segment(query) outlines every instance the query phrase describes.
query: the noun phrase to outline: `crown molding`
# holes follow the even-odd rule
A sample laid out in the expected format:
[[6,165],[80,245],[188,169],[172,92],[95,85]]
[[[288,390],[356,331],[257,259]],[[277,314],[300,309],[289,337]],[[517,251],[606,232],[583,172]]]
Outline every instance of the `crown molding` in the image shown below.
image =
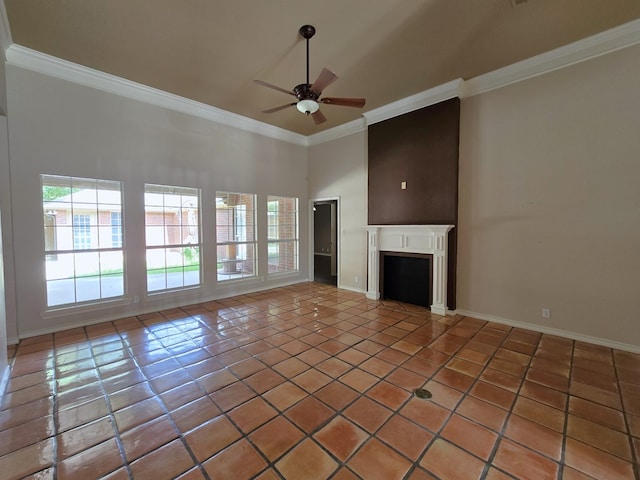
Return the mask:
[[566,67],[640,43],[640,19],[639,19],[577,41],[572,43],[468,80],[464,82],[462,98],[476,95],[503,87],[562,68]]
[[6,53],[7,49],[13,44],[11,33],[8,17],[4,0],[0,0],[0,48],[2,52],[2,60],[6,61],[7,57]]
[[640,43],[640,19],[622,25],[567,45],[468,80],[457,79],[364,113],[363,118],[308,136],[299,134],[173,94],[76,64],[11,43],[11,36],[4,1],[0,0],[0,45],[3,49],[8,64],[23,68],[71,82],[173,110],[268,137],[303,146],[316,145],[366,130],[366,126],[455,97],[465,98],[487,92]]
[[308,144],[309,146],[316,145],[341,138],[353,134],[361,132],[366,130],[367,126],[364,116],[360,118],[352,121],[332,128],[309,136],[307,138]]
[[460,96],[464,82],[462,79],[457,79],[391,103],[364,113],[368,125],[374,124],[418,109]]
[[85,86],[187,114],[279,140],[305,146],[307,145],[307,137],[299,134],[192,100],[157,89],[64,60],[15,44],[7,49],[7,64],[12,65]]

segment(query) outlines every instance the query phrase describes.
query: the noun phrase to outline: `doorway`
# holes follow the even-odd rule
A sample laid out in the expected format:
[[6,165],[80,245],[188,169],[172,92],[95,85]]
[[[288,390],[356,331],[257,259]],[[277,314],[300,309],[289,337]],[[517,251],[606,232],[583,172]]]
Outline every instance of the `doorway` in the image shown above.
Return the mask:
[[337,235],[337,214],[338,200],[324,200],[322,201],[314,201],[313,205],[314,227],[314,281],[333,285],[337,285],[337,254],[338,250]]

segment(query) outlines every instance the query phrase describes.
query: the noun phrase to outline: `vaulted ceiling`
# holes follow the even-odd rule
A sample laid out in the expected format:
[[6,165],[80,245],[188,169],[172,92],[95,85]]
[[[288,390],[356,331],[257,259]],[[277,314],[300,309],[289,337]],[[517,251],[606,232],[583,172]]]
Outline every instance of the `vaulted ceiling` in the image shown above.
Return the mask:
[[[4,0],[13,43],[307,136],[352,121],[368,111],[458,78],[469,79],[640,18],[640,0],[226,0]],[[328,121],[318,125],[292,107],[268,115],[261,111],[296,100],[292,97],[252,82],[256,78],[289,90],[306,80],[306,46],[298,31],[303,24],[315,25],[317,32],[310,42],[310,76],[311,83],[325,66],[337,74],[339,79],[324,90],[327,97],[364,97],[368,101],[363,109],[326,105],[320,107]]]

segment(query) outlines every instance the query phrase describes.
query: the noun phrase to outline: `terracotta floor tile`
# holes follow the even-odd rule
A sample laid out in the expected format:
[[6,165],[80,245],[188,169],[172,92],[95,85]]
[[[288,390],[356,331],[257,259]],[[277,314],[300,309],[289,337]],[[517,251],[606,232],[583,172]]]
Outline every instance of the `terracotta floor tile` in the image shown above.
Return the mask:
[[242,436],[241,432],[224,416],[220,416],[199,426],[184,436],[186,442],[193,453],[199,461],[203,461],[225,448],[237,440]]
[[385,380],[402,388],[411,392],[415,389],[421,387],[428,379],[412,371],[402,368],[398,368],[387,376]]
[[457,354],[457,357],[465,360],[482,366],[486,366],[490,358],[490,355],[485,353],[474,350],[467,345],[466,347],[461,349]]
[[316,366],[317,364],[330,358],[329,354],[316,348],[312,348],[296,356],[299,359],[311,366]]
[[[489,480],[559,477],[570,480],[634,478],[633,463],[640,455],[640,355],[466,317],[433,315],[424,308],[390,300],[376,301],[325,284],[302,284],[166,310],[23,340],[7,350],[13,367],[0,414],[0,476],[46,479],[99,475],[106,480],[124,480],[130,477],[192,480],[217,477],[268,480],[280,478],[393,479],[421,480],[482,478]],[[425,388],[433,394],[428,401],[413,395],[416,388]]]
[[315,396],[334,409],[338,411],[341,410],[354,401],[358,396],[358,392],[357,392],[338,381],[334,381],[332,382],[315,393]]
[[497,434],[485,428],[458,415],[453,415],[448,421],[444,427],[440,436],[448,440],[455,445],[485,460],[488,460],[498,436]]
[[316,368],[326,374],[333,378],[336,378],[343,374],[352,368],[353,366],[335,357],[332,357],[316,365]]
[[122,442],[127,460],[131,462],[145,454],[150,452],[171,441],[178,437],[178,432],[173,425],[169,417],[165,415],[127,431],[120,437]]
[[286,411],[285,415],[300,428],[309,434],[334,415],[334,411],[313,397],[307,397]]
[[554,430],[554,431],[562,433],[564,430],[565,417],[564,412],[524,397],[519,397],[514,405],[513,412],[532,421]]
[[211,394],[210,397],[222,411],[227,412],[248,400],[256,395],[251,389],[241,382],[237,382],[226,387]]
[[370,399],[366,397],[361,397],[344,410],[343,415],[351,420],[370,433],[374,433],[392,414],[393,412]]
[[229,366],[229,370],[237,377],[241,379],[245,378],[258,372],[266,367],[263,363],[258,360],[254,358],[249,358],[236,363]]
[[389,348],[385,348],[374,355],[374,357],[387,362],[395,366],[399,366],[412,357],[409,355],[401,351]]
[[316,479],[320,480],[328,478],[338,468],[338,464],[312,440],[306,439],[281,459],[276,465],[277,470],[287,479]]
[[248,480],[255,477],[260,471],[267,467],[267,463],[247,440],[241,439],[202,464],[211,478],[231,478],[239,480]]
[[563,411],[566,407],[568,395],[562,392],[531,381],[525,380],[522,385],[521,389],[519,393],[523,396]]
[[330,339],[318,345],[317,348],[332,356],[334,356],[343,351],[349,348],[349,346],[334,339]]
[[372,357],[359,365],[359,368],[376,376],[380,378],[384,377],[386,375],[393,370],[395,366],[383,360],[381,360],[375,357]]
[[400,414],[434,433],[438,432],[446,422],[450,414],[448,410],[433,403],[427,400],[412,397],[400,410]]
[[424,377],[425,378],[430,378],[438,369],[437,365],[419,358],[413,357],[404,362],[403,367],[404,368]]
[[622,432],[626,431],[624,416],[619,410],[614,409],[577,397],[571,396],[569,399],[569,412],[581,417],[595,422],[605,426],[610,427]]
[[57,472],[59,478],[84,480],[88,477],[98,478],[115,470],[123,464],[123,460],[121,456],[115,439],[111,439],[82,451],[59,462]]
[[428,390],[432,395],[430,401],[441,406],[442,406],[448,410],[454,410],[464,395],[462,392],[433,380],[426,383],[422,388]]
[[312,368],[292,378],[291,381],[309,393],[312,393],[326,385],[332,381],[331,377],[328,376],[314,368]]
[[75,454],[109,439],[115,436],[112,419],[109,417],[102,417],[102,418],[67,431],[58,436],[58,459],[63,459]]
[[511,439],[520,444],[558,461],[561,459],[563,442],[563,436],[559,433],[532,421],[526,419],[514,414],[509,417],[504,434]]
[[53,464],[55,448],[53,437],[34,444],[33,444],[0,457],[0,472],[7,478],[16,479],[25,477],[33,473],[38,472]]
[[293,357],[276,364],[272,368],[282,375],[288,378],[291,378],[306,370],[310,368],[310,366],[300,360]]
[[633,459],[627,435],[621,432],[570,414],[567,420],[567,435],[586,444],[597,448],[628,461]]
[[174,440],[174,441],[142,457],[131,464],[131,471],[134,478],[148,478],[152,479],[165,478],[174,478],[187,471],[193,467],[193,462],[188,452],[180,440]]
[[339,415],[332,420],[312,437],[328,450],[344,463],[369,436],[369,434],[347,419]]
[[364,392],[370,388],[373,385],[379,381],[377,377],[358,368],[356,368],[341,376],[339,380],[347,385],[360,392]]
[[443,480],[450,480],[469,479],[467,480],[479,479],[484,468],[484,463],[458,447],[441,439],[437,439],[429,448],[420,462],[420,464],[424,469],[433,473],[439,478]]
[[403,389],[385,381],[381,381],[367,391],[366,395],[392,410],[396,410],[410,397],[410,393]]
[[238,381],[238,379],[230,370],[225,368],[205,375],[197,379],[197,382],[205,392],[210,393],[215,392]]
[[509,410],[513,405],[516,395],[515,393],[486,382],[480,381],[474,385],[470,391],[470,394],[480,399],[504,409]]
[[229,417],[243,433],[247,434],[274,417],[278,415],[278,412],[260,397],[255,397],[238,407],[228,413]]
[[267,365],[272,366],[287,359],[291,357],[291,355],[278,348],[273,348],[273,349],[262,352],[256,355],[256,358],[262,362]]
[[355,473],[368,480],[399,480],[403,478],[411,466],[411,463],[393,450],[374,438],[369,441],[353,456],[348,465]]
[[634,478],[634,474],[632,464],[614,456],[592,447],[572,438],[567,438],[565,450],[565,464],[573,468],[594,478],[603,479],[610,479],[630,480]]
[[477,378],[483,370],[484,367],[475,363],[465,360],[456,356],[449,361],[446,365],[448,369],[452,370],[473,378]]
[[597,387],[589,385],[576,381],[571,381],[569,393],[572,395],[586,399],[615,409],[622,410],[622,403],[620,397],[617,393],[607,391]]
[[483,381],[489,383],[498,387],[515,393],[518,391],[522,382],[522,377],[511,375],[502,371],[496,370],[492,368],[486,368],[479,378]]
[[503,439],[500,443],[492,464],[519,479],[526,480],[538,480],[544,478],[552,479],[557,478],[557,473],[559,468],[558,464],[542,456],[507,439]]
[[550,360],[544,358],[534,357],[531,362],[531,368],[539,371],[546,372],[563,377],[568,378],[571,370],[571,367],[567,364],[565,364]]
[[507,411],[471,396],[466,396],[456,409],[456,412],[472,420],[497,432],[501,431],[507,416]]
[[376,437],[380,439],[412,460],[416,461],[427,445],[433,438],[432,434],[426,430],[419,427],[403,417],[399,415],[393,415],[376,434]]
[[565,465],[562,471],[562,480],[593,480],[594,478]]
[[304,433],[298,429],[295,425],[282,416],[278,416],[253,432],[249,437],[254,444],[260,449],[269,460],[274,461],[300,441],[304,437]]
[[370,357],[371,356],[361,351],[354,348],[349,348],[339,353],[336,357],[354,366],[358,365]]
[[190,382],[181,386],[159,395],[160,398],[168,410],[173,410],[193,401],[206,395],[206,394],[201,388],[199,384],[195,382]]
[[148,399],[138,402],[130,406],[115,412],[114,416],[119,430],[122,433],[127,430],[150,420],[158,417],[165,413],[163,405],[157,398],[153,397]]
[[264,398],[281,411],[285,410],[302,399],[308,396],[307,392],[306,392],[296,385],[287,381],[263,394]]

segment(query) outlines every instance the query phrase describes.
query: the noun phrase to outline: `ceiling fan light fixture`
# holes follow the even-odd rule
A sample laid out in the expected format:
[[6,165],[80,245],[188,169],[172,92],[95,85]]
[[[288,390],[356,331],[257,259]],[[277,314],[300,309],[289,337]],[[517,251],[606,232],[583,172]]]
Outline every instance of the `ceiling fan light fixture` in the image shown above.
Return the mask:
[[317,102],[311,99],[304,99],[299,101],[296,105],[297,109],[302,113],[309,115],[314,113],[319,110],[319,106]]

